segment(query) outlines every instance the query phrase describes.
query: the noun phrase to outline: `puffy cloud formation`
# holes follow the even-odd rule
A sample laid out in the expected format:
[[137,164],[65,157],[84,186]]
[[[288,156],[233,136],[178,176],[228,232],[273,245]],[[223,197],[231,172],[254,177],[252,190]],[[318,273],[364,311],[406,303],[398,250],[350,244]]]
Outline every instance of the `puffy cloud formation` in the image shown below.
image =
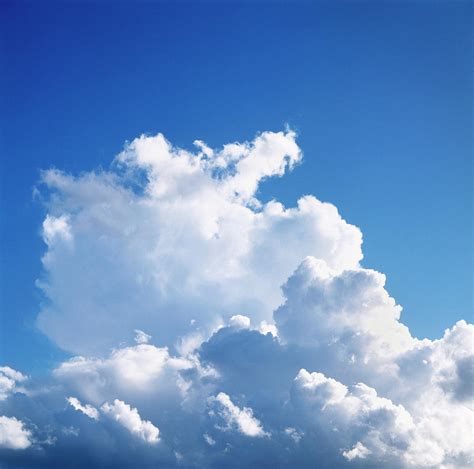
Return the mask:
[[3,448],[17,450],[27,449],[31,444],[30,437],[31,439],[31,432],[25,428],[23,422],[13,417],[0,416],[0,449]]
[[21,386],[19,387],[18,385],[26,380],[26,376],[19,372],[7,366],[2,366],[0,369],[0,401],[5,399],[11,394],[20,391],[21,393]]
[[159,429],[152,424],[151,422],[142,420],[136,408],[132,408],[127,404],[119,399],[115,399],[113,404],[105,403],[101,406],[101,410],[123,426],[133,434],[137,436],[146,442],[152,444],[158,443],[159,439]]
[[85,415],[92,419],[97,420],[99,419],[99,414],[98,410],[94,407],[90,405],[86,404],[87,405],[82,405],[80,401],[77,398],[73,397],[69,397],[68,396],[67,401],[74,409],[79,411],[83,413]]
[[97,405],[101,403],[111,395],[134,396],[142,396],[151,393],[156,394],[168,394],[173,395],[179,391],[178,371],[194,368],[194,364],[191,359],[179,357],[170,357],[167,349],[158,347],[148,344],[140,344],[133,346],[113,350],[107,358],[100,359],[96,358],[75,357],[63,363],[53,371],[53,375],[81,397]]
[[[226,430],[232,430],[234,427],[243,434],[250,437],[258,437],[269,436],[263,429],[259,420],[254,417],[252,409],[245,407],[241,409],[233,403],[228,395],[222,392],[220,392],[217,396],[210,399],[210,401],[216,403],[218,408],[217,412],[223,419],[225,423],[225,427],[217,427]],[[213,410],[210,415],[214,415]]]
[[279,176],[301,161],[301,152],[295,141],[295,133],[288,132],[264,132],[249,143],[223,145],[221,150],[203,151],[200,143],[197,154],[173,146],[161,135],[138,138],[126,146],[109,172],[87,173],[74,177],[56,170],[45,171],[42,176],[44,198],[49,212],[43,226],[43,237],[49,248],[43,258],[44,274],[39,283],[47,299],[38,318],[39,327],[63,348],[77,354],[99,354],[129,339],[135,329],[146,331],[162,345],[173,346],[177,337],[191,333],[196,326],[208,333],[218,325],[221,317],[227,318],[236,314],[251,315],[254,319],[272,321],[272,312],[283,300],[280,287],[305,256],[314,255],[337,269],[357,267],[361,257],[361,231],[343,220],[334,206],[310,196],[301,197],[296,208],[286,208],[276,200],[263,204],[255,197],[259,183],[267,177]]
[[402,309],[385,289],[385,275],[362,266],[361,232],[342,219],[334,206],[304,195],[292,209],[274,200],[266,203],[258,200],[258,186],[267,177],[280,177],[302,161],[293,131],[260,133],[252,142],[229,144],[215,150],[197,139],[195,152],[173,147],[162,135],[141,137],[126,145],[109,171],[72,176],[53,169],[42,174],[47,214],[42,228],[46,249],[40,286],[46,298],[38,318],[39,327],[62,348],[75,354],[37,383],[6,367],[0,369],[0,416],[11,436],[0,441],[16,441],[24,434],[23,445],[3,444],[0,455],[4,467],[253,467],[312,467],[469,468],[474,464],[474,326],[460,320],[438,340],[417,340],[400,320]]
[[402,405],[395,405],[388,399],[379,397],[376,391],[362,383],[352,386],[351,391],[343,384],[320,373],[310,373],[303,369],[296,376],[292,398],[296,408],[302,411],[309,427],[314,426],[317,431],[328,432],[322,437],[331,440],[338,440],[342,447],[346,446],[355,435],[358,440],[351,449],[343,451],[342,455],[349,460],[360,458],[364,459],[370,456],[381,462],[389,459],[401,460],[405,459],[416,467],[431,466],[433,455],[426,453],[430,445],[417,435],[415,421]]

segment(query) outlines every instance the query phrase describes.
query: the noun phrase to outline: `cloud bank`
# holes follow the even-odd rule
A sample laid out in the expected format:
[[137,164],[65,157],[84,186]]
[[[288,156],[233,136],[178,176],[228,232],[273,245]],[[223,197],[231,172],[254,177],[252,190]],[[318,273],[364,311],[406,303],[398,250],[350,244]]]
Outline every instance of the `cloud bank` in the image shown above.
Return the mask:
[[45,297],[38,318],[39,329],[72,356],[41,380],[32,380],[6,366],[0,370],[0,460],[5,467],[35,466],[166,467],[358,467],[429,468],[470,467],[474,463],[473,444],[474,327],[460,320],[438,340],[416,339],[400,320],[402,309],[385,289],[385,275],[362,266],[362,234],[342,218],[335,207],[306,194],[290,209],[275,200],[264,203],[258,199],[258,187],[266,178],[281,177],[303,161],[294,131],[260,133],[252,142],[231,143],[214,150],[198,139],[195,152],[174,147],[163,135],[142,136],[127,144],[108,170],[73,176],[54,169],[43,172],[41,193],[47,212],[43,225],[43,274],[37,282]]

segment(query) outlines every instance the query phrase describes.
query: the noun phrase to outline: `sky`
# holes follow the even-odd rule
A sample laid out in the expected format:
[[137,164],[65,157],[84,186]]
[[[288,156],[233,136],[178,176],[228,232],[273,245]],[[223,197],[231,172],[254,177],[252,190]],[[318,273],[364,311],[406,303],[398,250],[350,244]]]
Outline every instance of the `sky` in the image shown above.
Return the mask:
[[[471,462],[461,442],[442,442],[426,437],[427,416],[413,394],[427,395],[422,408],[440,407],[464,422],[463,406],[472,381],[470,326],[458,320],[472,321],[472,4],[463,1],[305,2],[4,2],[0,2],[1,98],[1,287],[0,363],[12,368],[0,369],[0,397],[5,396],[5,415],[0,405],[0,429],[13,428],[19,438],[2,440],[19,451],[0,453],[9,468],[33,461],[40,467],[50,467],[70,452],[75,431],[90,438],[75,446],[89,444],[92,465],[121,441],[127,448],[130,433],[153,449],[142,452],[143,462],[185,463],[190,454],[208,468],[237,460],[201,448],[245,448],[245,437],[259,442],[241,456],[252,465],[273,451],[277,463],[304,463],[316,454],[309,437],[331,440],[322,430],[331,422],[363,436],[353,441],[337,441],[343,451],[327,459],[328,468],[361,461],[397,467],[449,467]],[[273,408],[246,381],[234,354],[281,358],[290,385],[285,388],[271,363],[262,389],[293,403],[290,424],[280,412],[272,423],[264,418]],[[383,429],[375,437],[363,433],[358,410],[365,405],[371,413],[383,408],[393,425],[413,419],[399,440],[411,445],[403,457],[389,444]],[[165,409],[188,408],[207,416],[174,450],[171,436],[188,417],[170,418]],[[359,375],[331,358],[333,340],[344,345],[349,362],[359,354],[368,360]],[[150,410],[150,398],[133,389],[136,384],[163,397],[163,409]],[[158,375],[176,382],[184,402],[174,402],[176,389],[160,389]],[[280,438],[291,440],[302,451],[274,452]],[[431,460],[421,460],[423,438],[437,448]],[[376,337],[362,343],[347,339],[347,330]],[[90,388],[79,386],[86,372],[107,383],[101,387],[91,378]],[[419,361],[437,361],[429,373],[418,371]],[[131,422],[117,437],[113,421]],[[317,409],[317,402],[333,406],[331,416]],[[399,382],[385,371],[396,365],[400,371]],[[360,382],[381,394],[376,398],[365,388],[350,388]],[[42,392],[48,385],[73,394]],[[398,395],[393,386],[406,385],[406,395]],[[406,384],[415,377],[421,383],[416,390]],[[316,415],[309,424],[303,417],[311,410]],[[120,383],[117,369],[132,381]],[[439,385],[441,395],[422,380]],[[194,442],[195,432],[207,436]],[[131,371],[123,363],[137,363]]]

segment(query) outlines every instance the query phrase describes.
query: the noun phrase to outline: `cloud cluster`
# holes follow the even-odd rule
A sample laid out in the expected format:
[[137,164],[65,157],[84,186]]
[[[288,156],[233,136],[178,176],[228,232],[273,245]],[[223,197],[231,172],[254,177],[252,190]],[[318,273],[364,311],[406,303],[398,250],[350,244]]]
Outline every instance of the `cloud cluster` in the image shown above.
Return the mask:
[[416,339],[400,321],[402,309],[386,291],[384,274],[362,267],[361,231],[343,220],[334,206],[304,195],[292,209],[274,200],[266,203],[258,200],[258,186],[267,177],[280,177],[302,161],[293,131],[261,133],[251,142],[229,144],[215,150],[196,140],[196,152],[173,147],[162,135],[141,137],[126,145],[108,172],[88,173],[75,177],[53,169],[42,174],[44,200],[48,211],[42,228],[47,250],[43,258],[44,273],[38,284],[46,296],[37,323],[50,338],[75,356],[59,364],[49,376],[37,383],[6,367],[0,369],[0,426],[0,457],[6,467],[90,466],[113,467],[315,467],[340,467],[447,468],[470,467],[474,462],[473,446],[474,327],[460,320],[438,340]]
[[296,208],[286,208],[275,200],[263,205],[256,197],[259,183],[266,178],[281,175],[301,160],[301,152],[295,142],[295,133],[289,132],[264,132],[249,143],[224,145],[220,151],[203,150],[193,153],[173,146],[160,134],[154,137],[141,137],[130,143],[116,159],[111,172],[86,173],[76,177],[54,170],[45,171],[42,176],[48,214],[43,225],[43,237],[49,248],[43,258],[44,275],[38,283],[46,297],[38,322],[40,329],[65,350],[80,354],[101,354],[129,339],[135,329],[145,331],[161,344],[173,348],[176,338],[191,333],[197,326],[207,335],[224,318],[239,314],[248,315],[272,323],[272,311],[282,303],[281,286],[306,255],[315,255],[336,269],[356,267],[362,256],[360,231],[343,220],[334,206],[310,196],[301,197]]

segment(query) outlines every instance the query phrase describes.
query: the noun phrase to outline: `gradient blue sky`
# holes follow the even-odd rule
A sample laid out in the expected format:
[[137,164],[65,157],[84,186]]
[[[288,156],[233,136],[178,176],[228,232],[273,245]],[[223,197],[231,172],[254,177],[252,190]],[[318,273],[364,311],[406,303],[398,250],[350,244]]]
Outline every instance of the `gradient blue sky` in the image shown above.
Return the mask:
[[263,200],[275,197],[292,206],[300,195],[310,193],[335,204],[347,221],[360,227],[364,235],[364,265],[386,273],[389,291],[404,308],[402,319],[417,336],[435,338],[460,318],[472,321],[472,104],[472,11],[470,2],[421,2],[205,3],[59,3],[45,2],[30,4],[3,1],[0,5],[1,53],[1,344],[0,360],[26,372],[52,367],[63,354],[34,328],[41,297],[34,283],[41,270],[40,258],[45,249],[38,232],[45,212],[31,194],[41,169],[55,167],[76,173],[107,165],[125,142],[143,133],[163,132],[174,144],[189,148],[196,137],[215,147],[233,140],[252,139],[257,131],[282,129],[287,123],[299,133],[298,143],[305,153],[304,163],[283,179],[271,179],[260,189]]

